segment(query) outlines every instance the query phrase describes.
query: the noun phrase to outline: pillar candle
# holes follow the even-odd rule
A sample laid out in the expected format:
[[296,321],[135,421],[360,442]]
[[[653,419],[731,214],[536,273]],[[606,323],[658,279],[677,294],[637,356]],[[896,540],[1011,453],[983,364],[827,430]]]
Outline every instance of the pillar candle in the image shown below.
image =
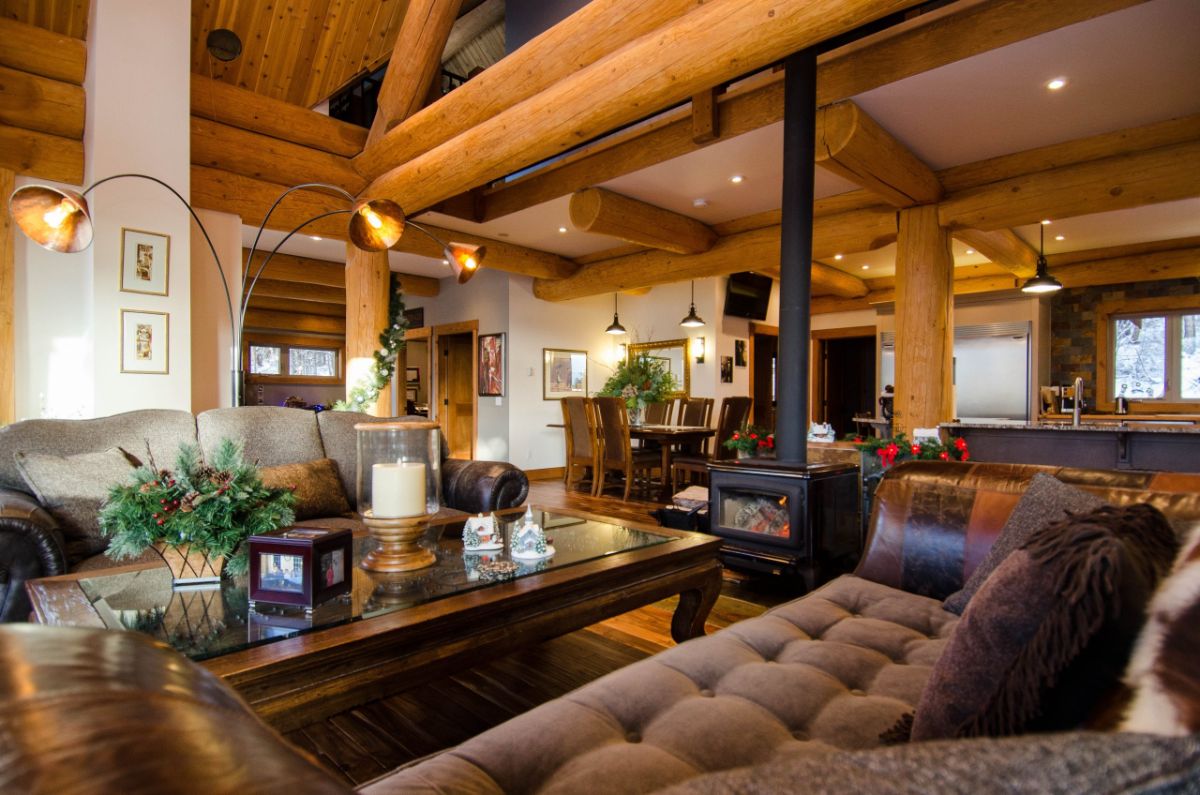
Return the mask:
[[372,510],[375,517],[382,518],[396,518],[418,516],[426,513],[426,467],[424,463],[414,462],[400,462],[396,463],[375,463],[372,469]]

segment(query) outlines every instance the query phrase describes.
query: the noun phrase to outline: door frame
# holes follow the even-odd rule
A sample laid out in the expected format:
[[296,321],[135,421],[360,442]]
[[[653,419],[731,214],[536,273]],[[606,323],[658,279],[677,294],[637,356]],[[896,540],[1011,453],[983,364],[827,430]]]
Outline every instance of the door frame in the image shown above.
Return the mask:
[[440,393],[441,359],[439,355],[441,336],[452,336],[467,333],[471,333],[471,381],[472,429],[470,441],[470,457],[474,460],[478,433],[479,410],[478,401],[478,369],[476,360],[478,348],[478,329],[479,323],[478,319],[431,326],[430,354],[432,361],[430,374],[430,419],[441,423],[442,397]]
[[[752,398],[754,397],[755,371],[755,339],[757,335],[772,336],[778,338],[779,334],[778,326],[751,321],[749,325],[749,338],[747,347],[748,387],[748,392]],[[751,419],[752,423],[758,423],[758,403],[756,399],[752,405]]]
[[[811,331],[810,388],[810,415],[813,422],[826,422],[827,418],[824,405],[821,400],[827,377],[823,366],[826,340],[861,337],[877,338],[877,327],[872,325],[815,330]],[[876,378],[878,378],[878,350],[876,352]]]
[[[405,342],[416,341],[424,341],[426,345],[426,355],[425,370],[430,382],[428,388],[430,412],[433,408],[433,377],[433,348],[431,336],[431,329],[427,327],[406,329],[404,337]],[[397,369],[393,379],[397,385],[397,405],[396,416],[402,416],[400,412],[401,400],[406,407],[407,398],[399,398],[400,393],[406,395],[407,391],[405,374],[407,370],[409,359],[407,344],[403,350],[403,361],[398,361]]]

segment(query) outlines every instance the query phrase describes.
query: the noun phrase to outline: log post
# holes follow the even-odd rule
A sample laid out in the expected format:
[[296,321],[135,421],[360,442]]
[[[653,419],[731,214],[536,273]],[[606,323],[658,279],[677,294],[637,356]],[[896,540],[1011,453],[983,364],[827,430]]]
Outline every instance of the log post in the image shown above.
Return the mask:
[[900,210],[896,267],[896,368],[894,430],[911,435],[916,428],[932,428],[953,418],[953,262],[948,231],[938,224],[936,205]]
[[[15,356],[14,333],[14,228],[10,213],[6,211],[0,214],[0,426],[15,422]],[[0,168],[0,196],[9,196],[14,189],[15,175],[13,171]]]
[[[387,252],[364,252],[347,242],[346,291],[346,385],[347,397],[356,380],[367,373],[373,362],[373,354],[379,347],[379,335],[388,322],[389,279],[390,275]],[[365,406],[362,410],[375,416],[391,416],[391,389],[389,385],[380,391],[378,400],[373,406]]]

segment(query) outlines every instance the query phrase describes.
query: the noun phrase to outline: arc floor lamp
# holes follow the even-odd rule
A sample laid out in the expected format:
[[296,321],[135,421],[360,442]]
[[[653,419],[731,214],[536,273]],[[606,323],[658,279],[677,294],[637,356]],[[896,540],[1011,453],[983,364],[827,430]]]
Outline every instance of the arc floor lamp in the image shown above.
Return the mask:
[[[348,239],[363,251],[385,251],[397,243],[408,226],[420,231],[439,245],[459,284],[467,282],[478,269],[486,252],[481,246],[444,242],[426,228],[407,219],[400,205],[387,199],[359,200],[340,187],[323,183],[305,183],[288,188],[274,201],[258,228],[243,274],[241,299],[236,310],[225,276],[225,269],[206,228],[188,201],[169,184],[155,177],[138,173],[123,173],[100,179],[80,192],[39,184],[23,186],[14,191],[10,199],[10,210],[15,222],[25,235],[43,248],[60,253],[73,253],[87,249],[93,240],[93,223],[85,196],[99,186],[110,181],[126,178],[144,179],[164,187],[185,206],[203,235],[219,273],[226,298],[232,343],[231,360],[232,375],[231,400],[234,407],[241,404],[244,371],[241,359],[242,337],[247,308],[255,286],[272,258],[291,237],[312,222],[335,215],[349,214]],[[288,195],[299,189],[322,189],[347,199],[351,207],[314,215],[292,230],[267,254],[255,271],[252,266],[262,234],[273,212]]]

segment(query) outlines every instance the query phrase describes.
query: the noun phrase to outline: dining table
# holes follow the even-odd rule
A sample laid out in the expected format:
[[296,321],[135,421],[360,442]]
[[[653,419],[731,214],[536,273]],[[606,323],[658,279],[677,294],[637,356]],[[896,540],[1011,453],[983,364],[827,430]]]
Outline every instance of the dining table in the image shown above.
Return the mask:
[[659,499],[665,503],[670,503],[672,498],[671,489],[671,461],[674,448],[690,444],[698,445],[706,439],[715,435],[715,429],[707,426],[694,426],[655,424],[630,425],[630,438],[659,443],[661,451],[662,485]]

